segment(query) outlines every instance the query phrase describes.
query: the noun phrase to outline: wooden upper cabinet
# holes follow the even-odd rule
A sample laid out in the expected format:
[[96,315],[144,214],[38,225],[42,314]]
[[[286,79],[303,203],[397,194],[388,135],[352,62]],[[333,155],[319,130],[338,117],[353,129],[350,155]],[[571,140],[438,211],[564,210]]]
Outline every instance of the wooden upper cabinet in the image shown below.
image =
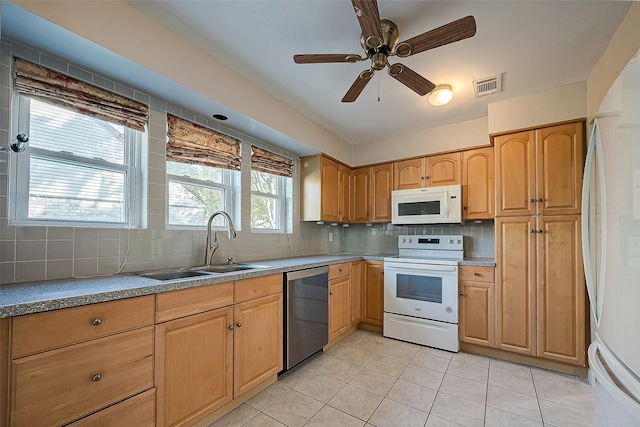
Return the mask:
[[528,215],[535,214],[535,180],[534,131],[528,131],[498,136],[494,138],[496,193],[496,216],[517,215]]
[[354,219],[352,217],[351,200],[353,191],[352,189],[351,170],[343,165],[340,165],[339,174],[339,222],[350,222]]
[[582,177],[584,158],[584,121],[548,127],[535,130],[494,137],[496,184],[496,216],[529,215],[576,214],[580,213]]
[[394,162],[393,167],[393,190],[399,190],[427,187],[460,184],[462,179],[461,164],[461,152],[452,153],[425,157]]
[[352,202],[353,210],[353,222],[358,223],[369,223],[371,218],[370,207],[370,167],[365,167],[352,170],[353,187],[354,187]]
[[321,171],[320,218],[324,221],[332,221],[336,222],[340,221],[340,165],[336,162],[321,156]]
[[425,183],[424,158],[419,158],[415,159],[411,159],[402,161],[393,162],[393,190],[401,190],[424,187]]
[[492,146],[484,148],[466,151],[462,152],[462,175],[463,219],[490,219],[494,218],[494,150]]
[[461,152],[452,153],[425,157],[425,166],[426,172],[425,181],[427,187],[438,186],[461,184]]
[[371,167],[370,175],[371,179],[371,213],[370,222],[391,222],[391,197],[393,174],[393,165],[390,163]]
[[583,121],[539,129],[535,132],[536,144],[536,171],[537,185],[536,196],[538,213],[546,215],[559,214],[579,214],[581,210],[581,200],[582,178],[584,159],[584,150]]

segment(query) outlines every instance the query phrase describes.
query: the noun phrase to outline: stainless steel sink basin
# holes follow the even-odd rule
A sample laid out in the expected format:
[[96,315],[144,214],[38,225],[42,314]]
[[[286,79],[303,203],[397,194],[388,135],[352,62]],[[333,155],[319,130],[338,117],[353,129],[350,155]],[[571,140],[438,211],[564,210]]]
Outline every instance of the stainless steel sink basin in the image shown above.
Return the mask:
[[270,268],[272,267],[267,265],[251,264],[226,264],[222,265],[215,265],[209,266],[195,267],[196,271],[200,271],[214,273],[224,273],[241,271],[259,269]]
[[186,278],[202,276],[208,276],[212,274],[207,272],[202,271],[190,270],[180,270],[176,271],[164,271],[137,273],[133,274],[143,277],[159,280],[172,280]]

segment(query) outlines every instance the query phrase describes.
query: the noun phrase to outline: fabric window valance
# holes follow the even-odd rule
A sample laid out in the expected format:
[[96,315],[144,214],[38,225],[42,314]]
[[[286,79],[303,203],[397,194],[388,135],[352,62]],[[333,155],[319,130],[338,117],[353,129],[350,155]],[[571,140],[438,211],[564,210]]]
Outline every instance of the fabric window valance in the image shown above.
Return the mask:
[[108,122],[120,124],[132,129],[143,131],[148,121],[148,106],[60,73],[15,57],[16,74],[15,79],[15,87],[18,93],[75,111],[79,113],[98,118]]
[[294,162],[290,159],[285,157],[260,148],[253,146],[251,148],[252,152],[251,159],[251,169],[254,170],[287,177],[293,177],[293,168]]
[[237,139],[196,124],[171,115],[167,115],[168,130],[167,155],[167,160],[185,163],[198,164],[234,170],[240,170],[241,160],[241,142]]

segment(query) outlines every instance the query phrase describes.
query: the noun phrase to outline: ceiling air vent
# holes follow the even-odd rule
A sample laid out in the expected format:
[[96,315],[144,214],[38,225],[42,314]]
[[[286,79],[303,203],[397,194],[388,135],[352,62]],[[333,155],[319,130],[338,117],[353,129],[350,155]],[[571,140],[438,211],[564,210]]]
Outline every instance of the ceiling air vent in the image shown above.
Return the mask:
[[501,75],[494,76],[477,80],[473,82],[474,94],[476,98],[501,92]]

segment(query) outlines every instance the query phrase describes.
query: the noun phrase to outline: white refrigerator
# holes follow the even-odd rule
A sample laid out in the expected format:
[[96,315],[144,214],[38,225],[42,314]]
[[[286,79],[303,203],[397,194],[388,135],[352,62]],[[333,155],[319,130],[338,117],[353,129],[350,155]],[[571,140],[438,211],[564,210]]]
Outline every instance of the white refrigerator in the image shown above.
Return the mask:
[[588,351],[590,372],[597,386],[597,403],[610,421],[608,425],[625,426],[640,426],[640,50],[623,70],[604,99],[595,118],[592,122],[585,167],[582,214],[583,253],[587,286],[591,308],[591,344]]

